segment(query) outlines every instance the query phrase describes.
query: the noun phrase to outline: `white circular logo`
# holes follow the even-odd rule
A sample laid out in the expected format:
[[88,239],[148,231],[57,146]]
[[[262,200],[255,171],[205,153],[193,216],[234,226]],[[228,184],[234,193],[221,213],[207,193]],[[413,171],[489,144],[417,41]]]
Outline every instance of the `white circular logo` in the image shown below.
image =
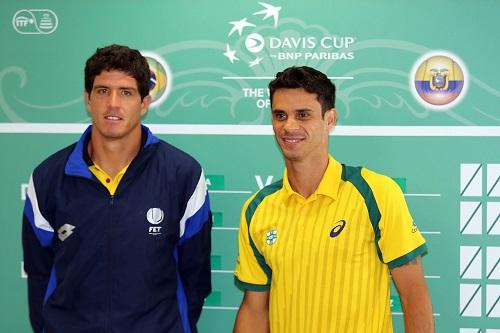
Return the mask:
[[54,32],[57,28],[58,24],[58,17],[52,10],[48,9],[21,9],[16,12],[13,17],[12,22],[13,27],[15,31],[21,34],[50,34]]
[[260,34],[256,33],[252,33],[250,34],[249,34],[245,41],[245,45],[248,51],[252,52],[253,53],[257,53],[261,51],[264,47],[264,39]]
[[150,208],[148,211],[146,216],[149,223],[150,222],[152,224],[158,224],[162,222],[164,218],[164,212],[159,208]]

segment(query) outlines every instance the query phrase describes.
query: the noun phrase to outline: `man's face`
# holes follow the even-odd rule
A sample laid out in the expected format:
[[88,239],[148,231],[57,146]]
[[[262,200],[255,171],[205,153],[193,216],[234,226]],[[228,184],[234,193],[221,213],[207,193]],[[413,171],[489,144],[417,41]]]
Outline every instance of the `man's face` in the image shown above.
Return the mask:
[[134,131],[140,131],[140,122],[141,118],[146,112],[151,100],[149,94],[141,102],[141,99],[136,80],[128,74],[120,71],[113,70],[111,71],[104,71],[95,77],[92,89],[90,93],[85,92],[85,100],[88,111],[92,117],[94,128],[98,136],[103,139],[114,140],[125,139],[131,135]]
[[335,124],[336,118],[336,113],[335,109],[331,109],[325,112],[324,119],[321,114],[321,106],[317,99],[317,95],[308,92],[301,88],[295,89],[279,89],[274,92],[272,107],[272,123],[276,140],[281,149],[286,160],[291,161],[313,161],[317,159],[323,158],[328,155],[328,140],[329,132]]

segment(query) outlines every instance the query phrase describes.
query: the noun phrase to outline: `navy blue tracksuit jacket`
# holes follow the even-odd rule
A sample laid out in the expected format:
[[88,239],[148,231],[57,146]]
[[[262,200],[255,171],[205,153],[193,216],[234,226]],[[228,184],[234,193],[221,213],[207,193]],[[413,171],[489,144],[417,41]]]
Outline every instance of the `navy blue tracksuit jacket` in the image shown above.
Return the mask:
[[143,144],[139,153],[131,162],[113,197],[89,170],[85,150],[91,130],[91,125],[78,142],[52,155],[35,169],[30,179],[23,217],[24,267],[28,275],[30,319],[35,332],[56,333],[141,332],[194,333],[204,300],[211,291],[210,268],[210,232],[212,224],[207,191],[203,172],[200,166],[192,157],[152,135],[148,128],[143,125]]

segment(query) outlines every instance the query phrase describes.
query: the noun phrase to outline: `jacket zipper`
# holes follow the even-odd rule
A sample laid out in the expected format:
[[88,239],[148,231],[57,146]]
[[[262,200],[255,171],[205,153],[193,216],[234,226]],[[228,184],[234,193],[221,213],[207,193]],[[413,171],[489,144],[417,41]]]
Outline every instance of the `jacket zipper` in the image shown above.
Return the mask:
[[109,332],[110,322],[111,309],[112,295],[112,258],[112,231],[114,216],[114,195],[110,195],[109,204],[111,210],[111,214],[110,219],[107,225],[107,259],[106,280],[107,298],[106,303],[105,332]]

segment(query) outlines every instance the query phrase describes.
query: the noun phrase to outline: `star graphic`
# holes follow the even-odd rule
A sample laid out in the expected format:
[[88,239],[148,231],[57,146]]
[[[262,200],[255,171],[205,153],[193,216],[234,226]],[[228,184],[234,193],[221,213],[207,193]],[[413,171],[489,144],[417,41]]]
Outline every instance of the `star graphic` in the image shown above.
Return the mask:
[[234,63],[235,60],[239,60],[240,59],[236,57],[236,52],[235,50],[231,50],[229,44],[226,44],[226,52],[224,54],[229,60],[232,63]]
[[279,16],[279,12],[282,8],[283,7],[279,7],[268,4],[263,2],[258,3],[266,9],[253,13],[253,15],[257,15],[261,14],[266,15],[263,17],[263,21],[264,20],[272,16],[274,19],[274,26],[276,29],[278,22]]
[[249,62],[249,67],[253,67],[260,64],[260,63],[263,59],[262,57],[258,57],[254,60]]
[[228,35],[229,36],[231,36],[236,30],[241,37],[242,33],[242,32],[245,27],[255,27],[255,25],[249,22],[247,22],[247,18],[246,17],[239,21],[234,21],[228,22],[233,25],[233,27],[230,31]]

